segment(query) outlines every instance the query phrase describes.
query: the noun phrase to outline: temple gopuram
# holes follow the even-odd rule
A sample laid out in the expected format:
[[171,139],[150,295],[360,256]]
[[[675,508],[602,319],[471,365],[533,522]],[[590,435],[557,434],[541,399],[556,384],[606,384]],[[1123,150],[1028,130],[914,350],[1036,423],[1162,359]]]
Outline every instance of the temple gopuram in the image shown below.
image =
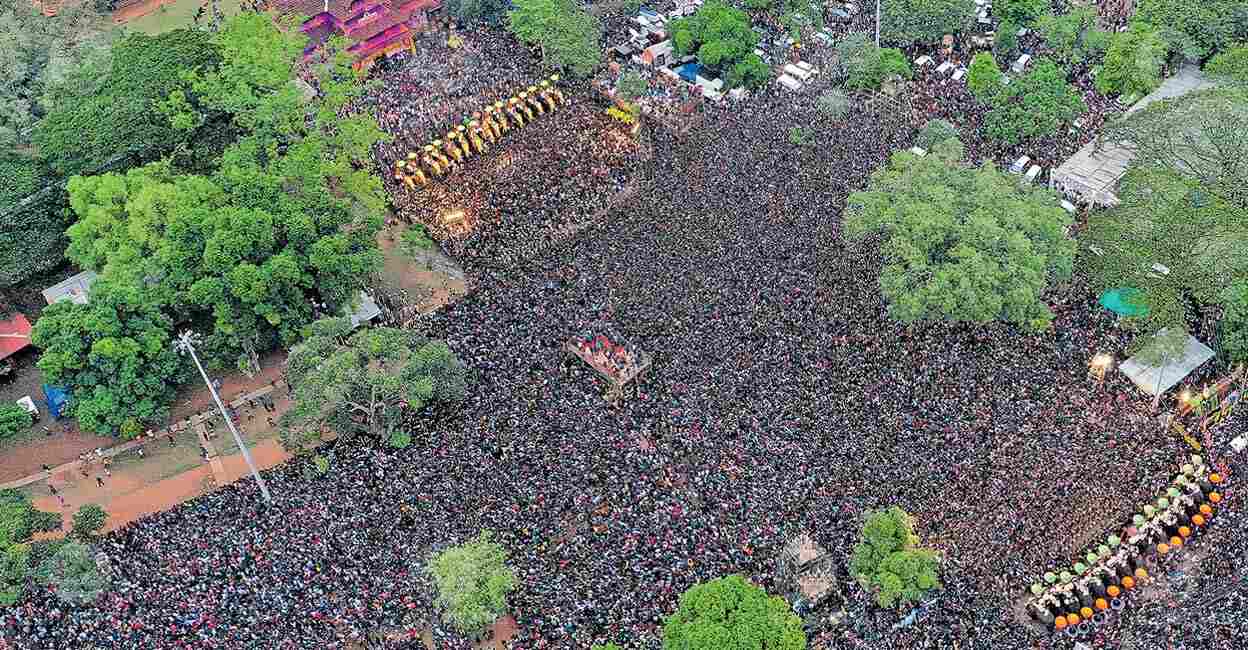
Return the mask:
[[270,0],[268,7],[280,15],[298,15],[311,16],[301,24],[301,29],[310,39],[304,54],[306,59],[334,34],[345,36],[351,43],[347,49],[355,58],[354,66],[358,70],[366,69],[377,60],[406,49],[414,51],[413,33],[428,28],[432,13],[440,9],[442,0]]

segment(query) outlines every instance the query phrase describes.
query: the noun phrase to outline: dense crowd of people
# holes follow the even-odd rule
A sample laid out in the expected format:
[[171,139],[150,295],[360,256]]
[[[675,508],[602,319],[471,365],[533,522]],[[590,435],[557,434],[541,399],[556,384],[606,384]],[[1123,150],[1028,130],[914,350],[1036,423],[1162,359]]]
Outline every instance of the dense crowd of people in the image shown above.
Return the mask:
[[[469,648],[472,643],[439,620],[424,565],[431,553],[488,529],[507,548],[520,585],[508,600],[519,629],[508,647],[585,649],[612,640],[627,648],[659,648],[660,626],[686,588],[697,582],[736,572],[777,593],[777,553],[803,531],[847,561],[865,510],[897,504],[915,515],[923,541],[943,552],[942,581],[919,623],[897,629],[898,613],[879,611],[842,570],[838,604],[849,612],[846,625],[812,634],[812,648],[1071,648],[1072,641],[1029,624],[1019,609],[1029,583],[1102,539],[1167,484],[1186,449],[1164,430],[1126,379],[1111,372],[1102,386],[1088,377],[1088,361],[1099,352],[1121,359],[1130,340],[1079,279],[1051,291],[1054,327],[1036,335],[1004,325],[897,324],[888,317],[875,280],[881,263],[876,244],[848,245],[839,234],[845,198],[895,151],[911,146],[916,127],[903,113],[856,103],[846,119],[814,130],[812,143],[799,147],[787,139],[791,125],[817,123],[815,95],[763,92],[744,103],[700,108],[705,127],[678,136],[660,127],[647,136],[654,150],[634,197],[573,237],[533,248],[559,230],[551,210],[591,211],[596,195],[549,197],[545,186],[566,161],[546,157],[568,134],[534,129],[479,162],[486,166],[506,157],[534,172],[509,175],[476,210],[495,211],[472,236],[445,239],[475,274],[473,293],[414,324],[448,343],[477,379],[459,409],[410,414],[414,446],[398,453],[357,443],[334,451],[330,473],[317,477],[297,463],[268,472],[275,505],[264,509],[248,479],[111,533],[101,544],[115,571],[114,589],[92,607],[70,608],[40,588],[21,606],[0,611],[0,635],[14,648],[337,648],[377,630],[428,621],[435,648]],[[1086,641],[1099,648],[1242,647],[1248,607],[1248,523],[1232,486],[1224,508],[1184,554],[1192,559],[1161,580],[1188,585],[1174,610],[1137,598]],[[633,397],[613,405],[602,400],[603,378],[560,348],[572,336],[606,324],[656,359]],[[385,641],[385,647],[418,648],[419,638]]]

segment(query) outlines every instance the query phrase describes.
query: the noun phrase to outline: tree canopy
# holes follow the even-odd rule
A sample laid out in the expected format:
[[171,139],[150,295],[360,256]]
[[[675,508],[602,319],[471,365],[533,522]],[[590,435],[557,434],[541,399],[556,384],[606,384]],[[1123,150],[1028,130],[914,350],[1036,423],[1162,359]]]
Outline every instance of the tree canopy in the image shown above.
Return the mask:
[[989,52],[980,52],[973,57],[967,73],[967,84],[972,93],[982,101],[991,101],[1003,88],[1003,74],[999,68],[993,55]]
[[178,29],[155,36],[134,32],[115,42],[105,57],[71,72],[49,90],[49,112],[35,130],[34,139],[41,155],[56,173],[67,176],[79,173],[93,173],[114,159],[146,162],[170,153],[193,136],[208,137],[206,133],[190,133],[175,129],[158,107],[170,93],[190,86],[184,76],[194,71],[214,66],[220,59],[210,33],[198,30]]
[[1198,182],[1202,190],[1242,209],[1248,208],[1248,129],[1227,126],[1248,124],[1248,90],[1238,87],[1217,87],[1151,103],[1142,110],[1105,124],[1102,134],[1103,141],[1129,144],[1135,152],[1134,165],[1164,168]]
[[288,446],[296,448],[318,440],[323,429],[332,429],[342,435],[361,433],[379,437],[394,447],[407,447],[412,438],[401,426],[403,413],[418,410],[428,404],[460,401],[466,393],[466,369],[442,341],[430,341],[410,330],[381,327],[364,329],[351,335],[349,322],[345,317],[319,320],[311,325],[311,336],[291,350],[287,363],[287,373],[293,405],[282,417],[281,423]]
[[919,147],[929,151],[941,143],[952,139],[956,140],[960,139],[960,134],[956,126],[945,120],[936,119],[926,123],[917,136],[916,143]]
[[1226,82],[1243,86],[1248,84],[1248,44],[1243,44],[1231,48],[1214,56],[1206,63],[1204,70],[1207,75]]
[[746,12],[732,7],[719,0],[710,0],[704,4],[691,16],[673,20],[669,26],[675,50],[681,55],[696,54],[701,63],[714,67],[730,68],[743,61],[754,51],[759,39],[758,34],[752,30],[749,16]]
[[1098,58],[1103,55],[1109,44],[1110,34],[1097,28],[1097,13],[1095,7],[1074,7],[1067,13],[1059,15],[1053,14],[1045,14],[1036,21],[1035,28],[1037,33],[1051,50],[1053,56],[1065,64],[1072,65]]
[[849,238],[860,239],[881,232],[884,263],[879,283],[893,317],[901,321],[936,320],[979,322],[1003,320],[1034,330],[1045,328],[1053,317],[1041,296],[1051,281],[1067,278],[1072,274],[1074,244],[1063,232],[1073,221],[1049,190],[1020,185],[1016,177],[1002,173],[990,161],[975,169],[958,164],[963,150],[957,141],[947,140],[924,158],[905,152],[896,153],[886,167],[873,173],[867,189],[850,195],[845,228]]
[[162,107],[177,130],[190,131],[225,117],[240,136],[223,150],[219,165],[203,175],[180,172],[167,160],[125,172],[74,178],[69,183],[70,203],[79,220],[69,230],[68,258],[116,283],[138,287],[176,320],[210,329],[204,352],[211,360],[235,362],[243,369],[254,369],[258,352],[297,341],[301,328],[313,319],[312,302],[324,303],[332,314],[354,301],[368,275],[380,267],[381,255],[375,242],[385,204],[379,178],[369,170],[370,148],[384,137],[373,117],[346,113],[344,108],[364,91],[338,41],[332,41],[312,64],[316,90],[296,82],[296,69],[306,37],[296,30],[281,31],[266,15],[247,13],[229,19],[213,39],[221,63],[189,76],[189,87],[173,91]]
[[1161,84],[1161,69],[1166,58],[1167,46],[1157,30],[1148,24],[1134,23],[1128,31],[1114,34],[1110,42],[1102,69],[1095,80],[1096,89],[1105,94],[1137,95],[1142,96],[1154,91]]
[[565,70],[578,76],[587,76],[601,63],[601,51],[598,44],[601,37],[601,26],[597,18],[569,0],[515,0],[514,7],[508,14],[508,25],[511,32],[522,42],[536,46],[540,49],[543,61],[548,66]]
[[473,634],[485,629],[507,610],[506,596],[518,586],[514,571],[507,566],[508,557],[505,549],[493,541],[489,531],[483,531],[476,538],[446,549],[433,556],[428,565],[437,590],[437,603],[457,629],[466,634]]
[[[1129,318],[1149,333],[1168,326],[1183,327],[1192,299],[1201,304],[1219,304],[1225,299],[1224,288],[1248,280],[1248,223],[1243,218],[1243,210],[1206,190],[1198,180],[1180,175],[1177,171],[1155,165],[1130,169],[1118,186],[1119,205],[1093,218],[1081,239],[1088,272],[1101,290],[1129,287],[1137,290],[1136,298],[1147,311]],[[1152,269],[1157,263],[1169,270],[1165,274]]]
[[993,14],[1013,24],[1020,25],[1029,25],[1040,17],[1049,13],[1051,8],[1050,0],[998,0],[992,6]]
[[67,3],[52,17],[33,9],[30,3],[24,0],[0,0],[0,158],[12,154],[15,147],[27,144],[27,132],[37,123],[45,105],[47,88],[81,66],[92,67],[91,62],[106,46],[115,33],[107,16],[100,13],[89,3]]
[[1087,107],[1076,90],[1068,83],[1062,70],[1050,60],[1042,59],[1035,63],[1029,71],[1008,85],[1002,86],[991,101],[991,108],[985,116],[984,129],[988,136],[999,142],[1016,145],[1027,139],[1052,135],[1064,124],[1070,122],[1086,111]]
[[860,540],[854,547],[850,562],[850,572],[864,587],[875,591],[877,602],[881,607],[901,607],[915,603],[927,592],[941,587],[938,574],[940,559],[935,551],[918,547],[919,539],[914,530],[913,518],[900,508],[894,507],[868,513],[863,526]]
[[1171,50],[1190,58],[1201,59],[1227,48],[1234,42],[1248,40],[1248,9],[1241,0],[1202,0],[1195,2],[1188,0],[1137,0],[1134,20],[1149,23],[1157,27],[1170,46]]
[[882,0],[880,33],[882,42],[907,47],[916,43],[934,42],[946,34],[957,34],[969,25],[974,15],[975,5],[973,0]]
[[55,554],[45,560],[38,569],[37,575],[41,583],[53,589],[57,597],[67,603],[78,606],[89,604],[98,599],[109,586],[109,578],[99,570],[89,546],[78,542],[65,543]]
[[752,584],[739,575],[731,575],[692,586],[681,595],[677,611],[666,619],[663,629],[663,650],[717,650],[727,648],[739,650],[805,650],[807,643],[801,620],[781,597],[768,595],[762,588]]
[[102,279],[93,284],[88,304],[61,301],[45,309],[33,328],[31,341],[42,352],[37,363],[47,383],[68,388],[73,396],[68,409],[83,430],[104,434],[122,433],[130,437],[140,432],[144,423],[153,423],[165,418],[176,388],[185,376],[185,367],[172,348],[172,322],[141,288]]
[[847,71],[845,87],[858,90],[879,90],[889,78],[911,79],[914,74],[903,53],[895,48],[877,48],[871,42],[854,57],[844,61]]

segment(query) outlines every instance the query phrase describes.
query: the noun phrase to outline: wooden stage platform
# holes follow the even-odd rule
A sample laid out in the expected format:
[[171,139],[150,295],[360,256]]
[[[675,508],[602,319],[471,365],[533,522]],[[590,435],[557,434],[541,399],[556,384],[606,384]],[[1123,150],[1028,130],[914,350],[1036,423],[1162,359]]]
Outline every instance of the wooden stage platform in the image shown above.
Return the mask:
[[592,349],[583,349],[578,343],[577,339],[573,338],[564,343],[563,349],[570,354],[579,358],[588,365],[596,370],[608,383],[610,387],[605,397],[613,402],[623,397],[625,388],[630,383],[647,372],[653,363],[653,357],[643,352],[638,353],[639,357],[635,363],[618,368],[607,360],[604,355],[595,353]]

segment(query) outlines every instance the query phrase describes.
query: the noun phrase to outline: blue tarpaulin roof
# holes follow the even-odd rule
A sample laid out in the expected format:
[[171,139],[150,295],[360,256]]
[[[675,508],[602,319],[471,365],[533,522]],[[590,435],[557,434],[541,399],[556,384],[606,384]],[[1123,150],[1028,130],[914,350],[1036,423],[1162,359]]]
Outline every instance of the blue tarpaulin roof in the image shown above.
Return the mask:
[[1107,309],[1122,316],[1146,315],[1148,311],[1147,307],[1140,302],[1142,298],[1138,289],[1132,288],[1120,288],[1107,291],[1100,296],[1099,303]]
[[702,66],[694,61],[683,65],[678,68],[678,73],[681,78],[689,82],[694,82]]
[[69,400],[69,394],[67,389],[60,387],[54,387],[43,383],[42,388],[50,413],[54,419],[61,419],[64,408]]

